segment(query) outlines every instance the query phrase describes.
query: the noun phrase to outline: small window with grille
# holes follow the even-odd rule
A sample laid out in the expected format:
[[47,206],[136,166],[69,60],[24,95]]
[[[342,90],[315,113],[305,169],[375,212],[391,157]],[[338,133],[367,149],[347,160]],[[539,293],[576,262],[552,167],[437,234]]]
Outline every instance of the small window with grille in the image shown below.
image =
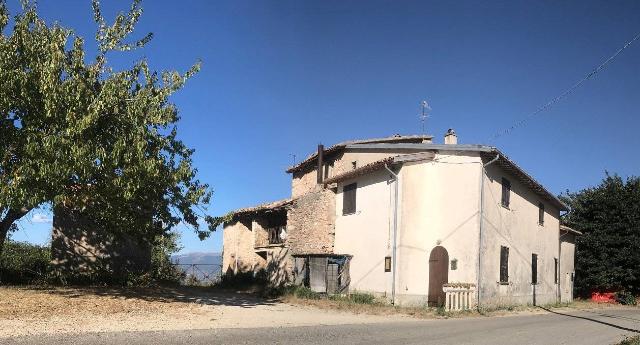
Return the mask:
[[505,284],[509,283],[508,282],[508,266],[509,248],[505,246],[501,246],[500,257],[500,283]]
[[536,285],[538,282],[537,262],[537,258],[538,258],[537,254],[532,254],[531,268],[532,274],[532,284]]
[[392,257],[389,256],[385,257],[384,266],[385,273],[386,272],[391,272],[391,258]]

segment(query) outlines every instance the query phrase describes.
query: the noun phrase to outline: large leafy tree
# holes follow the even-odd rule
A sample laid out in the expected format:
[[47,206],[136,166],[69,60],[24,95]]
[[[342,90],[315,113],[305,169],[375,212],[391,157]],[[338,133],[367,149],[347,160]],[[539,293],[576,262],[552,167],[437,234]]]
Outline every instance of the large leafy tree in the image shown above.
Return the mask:
[[600,185],[582,190],[576,193],[568,193],[562,197],[570,205],[571,211],[562,219],[565,224],[583,232],[577,239],[576,266],[576,287],[579,293],[585,295],[594,290],[609,290],[618,291],[623,290],[634,293],[640,292],[640,177],[631,177],[625,180],[618,176],[607,174]]
[[[108,55],[141,48],[152,39],[151,33],[134,42],[129,39],[142,12],[139,0],[134,0],[129,11],[118,14],[112,24],[107,22],[101,13],[99,1],[93,0],[94,18],[98,28],[95,38],[97,51],[92,59],[86,56],[84,39],[58,23],[48,24],[39,17],[35,3],[25,0],[9,29],[10,15],[4,0],[0,0],[0,252],[8,233],[15,229],[17,221],[32,209],[45,205],[64,206],[81,209],[106,231],[118,232],[149,239],[165,233],[181,222],[192,226],[202,238],[210,232],[198,225],[210,198],[208,186],[197,180],[191,157],[193,152],[177,138],[176,124],[180,118],[176,107],[169,99],[199,68],[199,63],[183,74],[174,71],[156,72],[151,70],[144,59],[129,68],[118,71],[108,63]],[[210,229],[214,229],[213,218],[205,217],[211,222]]]

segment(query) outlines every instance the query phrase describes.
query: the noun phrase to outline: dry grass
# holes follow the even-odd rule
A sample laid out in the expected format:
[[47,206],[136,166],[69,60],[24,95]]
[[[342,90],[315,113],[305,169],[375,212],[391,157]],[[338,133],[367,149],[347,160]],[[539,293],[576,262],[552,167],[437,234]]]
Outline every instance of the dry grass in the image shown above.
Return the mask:
[[448,313],[436,308],[422,307],[400,307],[382,303],[364,304],[354,303],[347,300],[315,299],[306,299],[288,295],[282,297],[282,301],[288,303],[296,305],[309,306],[325,310],[335,310],[357,314],[378,315],[386,316],[389,315],[404,315],[424,319],[459,317],[471,315],[478,315],[478,313],[473,311],[458,313]]
[[184,308],[188,308],[190,303],[196,303],[199,299],[190,297],[193,289],[154,288],[124,289],[92,287],[86,288],[34,287],[0,287],[0,318],[5,319],[44,318],[53,315],[110,315],[120,313],[154,313]]
[[640,345],[640,336],[633,336],[635,337],[630,337],[625,339],[616,345]]
[[320,299],[313,299],[299,298],[291,295],[287,295],[281,298],[285,302],[297,305],[310,306],[326,310],[336,310],[358,314],[379,315],[404,315],[421,319],[449,318],[478,317],[484,316],[489,317],[504,316],[526,314],[542,314],[547,312],[547,310],[568,310],[573,309],[577,310],[618,308],[625,307],[617,304],[598,303],[582,300],[576,300],[575,302],[567,304],[555,304],[539,306],[525,305],[504,306],[492,308],[485,308],[480,311],[472,310],[461,312],[447,312],[442,309],[427,307],[407,307],[395,306],[382,302],[371,304],[360,304],[342,300]]
[[304,308],[269,299],[260,298],[253,294],[210,288],[113,288],[0,287],[0,344],[5,337],[47,334],[97,332],[150,331],[226,328],[311,326],[321,324],[355,324],[403,320],[403,317],[359,315],[322,310],[315,308]]

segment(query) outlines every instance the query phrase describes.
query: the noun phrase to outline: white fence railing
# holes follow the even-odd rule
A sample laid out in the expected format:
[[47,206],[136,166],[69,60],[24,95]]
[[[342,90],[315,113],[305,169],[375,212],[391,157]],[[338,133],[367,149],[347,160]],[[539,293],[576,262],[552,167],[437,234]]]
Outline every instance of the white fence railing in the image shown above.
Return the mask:
[[467,283],[451,283],[443,285],[443,290],[445,293],[445,309],[448,311],[461,311],[473,309],[476,304],[475,284]]

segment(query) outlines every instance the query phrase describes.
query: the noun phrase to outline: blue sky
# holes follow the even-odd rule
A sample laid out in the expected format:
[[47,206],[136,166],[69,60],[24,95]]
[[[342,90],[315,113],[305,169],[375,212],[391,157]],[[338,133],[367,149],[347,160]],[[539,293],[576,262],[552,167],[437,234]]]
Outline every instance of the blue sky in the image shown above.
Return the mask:
[[[195,159],[200,178],[215,190],[210,214],[222,214],[237,208],[290,196],[290,177],[284,171],[296,154],[299,160],[313,151],[318,143],[329,145],[341,140],[420,133],[419,102],[425,98],[433,108],[426,129],[440,143],[447,128],[455,128],[461,143],[479,143],[496,145],[554,193],[584,188],[599,183],[606,170],[626,176],[639,174],[640,122],[640,40],[619,56],[612,64],[569,97],[510,134],[492,142],[488,139],[560,94],[640,32],[639,1],[482,1],[435,2],[421,1],[191,1],[146,0],[137,38],[152,30],[156,37],[146,48],[133,54],[113,54],[115,66],[125,66],[144,56],[155,69],[187,69],[200,58],[204,68],[173,98],[183,118],[179,126],[181,138],[196,150]],[[95,32],[89,0],[39,0],[40,13],[49,21],[60,21],[90,41]],[[14,239],[43,243],[49,239],[50,215],[42,211],[38,217],[24,220]],[[201,243],[192,232],[183,233],[184,251],[221,251],[221,231]],[[120,9],[128,9],[129,1],[103,1],[105,15],[112,16]],[[15,10],[18,1],[8,0]]]

